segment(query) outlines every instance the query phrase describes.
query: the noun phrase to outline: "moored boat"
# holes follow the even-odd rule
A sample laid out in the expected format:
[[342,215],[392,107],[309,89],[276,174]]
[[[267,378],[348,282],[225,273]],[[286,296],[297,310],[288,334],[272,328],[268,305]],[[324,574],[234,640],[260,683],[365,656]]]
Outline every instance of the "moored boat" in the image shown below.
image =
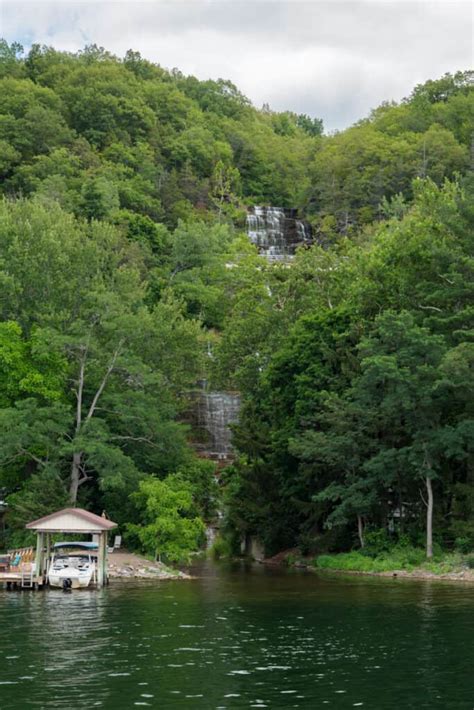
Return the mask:
[[48,571],[48,579],[50,586],[66,589],[86,588],[92,583],[96,583],[96,561],[95,557],[97,553],[98,547],[97,543],[87,542],[61,542],[55,544]]

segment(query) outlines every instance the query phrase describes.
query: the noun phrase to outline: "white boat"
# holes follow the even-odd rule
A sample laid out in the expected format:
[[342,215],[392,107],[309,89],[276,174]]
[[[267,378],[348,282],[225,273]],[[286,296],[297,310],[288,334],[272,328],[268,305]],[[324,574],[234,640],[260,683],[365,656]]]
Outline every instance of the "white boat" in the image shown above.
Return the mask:
[[49,585],[53,587],[58,587],[66,590],[87,587],[92,583],[96,582],[96,556],[98,547],[97,543],[83,542],[64,542],[55,544],[48,571],[48,577]]

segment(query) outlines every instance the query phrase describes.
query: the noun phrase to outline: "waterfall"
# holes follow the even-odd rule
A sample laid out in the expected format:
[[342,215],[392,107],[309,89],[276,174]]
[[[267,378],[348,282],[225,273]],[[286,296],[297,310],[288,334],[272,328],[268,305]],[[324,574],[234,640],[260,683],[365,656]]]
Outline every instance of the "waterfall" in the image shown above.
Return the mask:
[[199,425],[206,431],[208,437],[205,452],[209,457],[224,460],[232,455],[231,432],[230,425],[238,421],[240,405],[240,397],[237,393],[215,392],[202,392],[199,399],[198,410]]
[[210,524],[205,528],[206,545],[206,549],[210,549],[214,543],[216,539],[218,532],[218,528],[214,525]]
[[265,207],[257,206],[249,209],[247,217],[247,231],[250,241],[257,246],[260,253],[270,261],[287,261],[292,259],[297,246],[311,241],[311,232],[310,225],[304,221],[296,218],[296,210],[285,209],[277,207]]

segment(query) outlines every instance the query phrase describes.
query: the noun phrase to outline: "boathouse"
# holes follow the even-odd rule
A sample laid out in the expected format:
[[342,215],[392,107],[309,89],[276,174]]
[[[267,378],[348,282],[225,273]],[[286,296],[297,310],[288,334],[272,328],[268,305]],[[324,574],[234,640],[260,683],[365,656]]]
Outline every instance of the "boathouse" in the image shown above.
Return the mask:
[[97,577],[97,586],[101,588],[107,581],[107,540],[108,532],[117,527],[116,523],[80,508],[66,508],[26,524],[26,528],[36,532],[37,536],[35,563],[35,577],[44,583],[46,581],[47,567],[51,554],[51,537],[55,534],[80,534],[81,536],[92,535],[98,544]]

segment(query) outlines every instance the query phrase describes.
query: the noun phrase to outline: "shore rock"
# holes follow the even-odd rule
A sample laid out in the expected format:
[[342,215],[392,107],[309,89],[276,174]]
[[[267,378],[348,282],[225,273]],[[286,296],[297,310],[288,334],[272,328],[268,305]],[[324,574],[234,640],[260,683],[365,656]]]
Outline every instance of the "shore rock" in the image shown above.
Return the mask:
[[112,553],[109,558],[108,570],[110,579],[139,579],[158,580],[181,579],[192,579],[191,576],[181,571],[172,569],[159,562],[152,563],[147,559],[132,553],[122,551]]

